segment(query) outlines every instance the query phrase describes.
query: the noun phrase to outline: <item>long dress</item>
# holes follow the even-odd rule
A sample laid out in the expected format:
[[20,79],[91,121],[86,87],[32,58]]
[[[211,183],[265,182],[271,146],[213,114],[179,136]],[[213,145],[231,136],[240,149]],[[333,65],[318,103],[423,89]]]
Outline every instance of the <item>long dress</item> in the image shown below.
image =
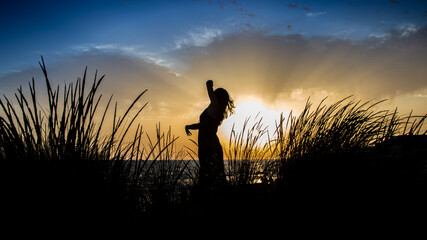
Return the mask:
[[221,186],[226,182],[224,169],[223,152],[222,147],[216,134],[221,121],[212,117],[208,113],[206,109],[200,116],[200,121],[198,139],[200,169],[199,176],[199,183],[201,187],[207,190],[213,190]]

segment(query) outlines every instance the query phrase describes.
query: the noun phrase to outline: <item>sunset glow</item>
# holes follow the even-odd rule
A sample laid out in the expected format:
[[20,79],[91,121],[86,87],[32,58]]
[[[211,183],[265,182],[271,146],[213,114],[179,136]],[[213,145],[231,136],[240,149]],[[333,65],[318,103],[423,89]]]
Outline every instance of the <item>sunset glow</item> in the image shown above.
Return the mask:
[[[220,132],[223,137],[227,139],[234,126],[234,131],[241,131],[244,126],[246,120],[247,122],[247,128],[249,128],[259,121],[261,121],[263,125],[263,129],[265,128],[270,136],[274,133],[277,121],[279,120],[282,113],[286,116],[288,116],[286,108],[278,109],[273,107],[269,107],[265,105],[262,101],[253,97],[243,97],[241,101],[236,101],[235,113],[225,120],[220,128]],[[261,144],[265,144],[268,138],[266,133],[262,138]]]
[[427,67],[427,18],[425,1],[290,1],[206,1],[134,1],[55,1],[43,4],[38,1],[26,2],[24,11],[19,1],[3,4],[0,11],[1,22],[10,24],[1,26],[0,54],[0,94],[11,96],[20,85],[26,86],[33,76],[39,89],[45,89],[42,73],[37,63],[43,54],[52,84],[63,86],[81,77],[87,65],[90,80],[98,69],[98,75],[106,75],[101,87],[103,97],[114,95],[113,101],[117,101],[119,110],[124,111],[134,97],[148,88],[139,105],[150,102],[137,120],[147,132],[153,132],[159,121],[165,128],[169,126],[184,146],[188,140],[184,131],[184,125],[198,121],[200,113],[209,105],[205,87],[206,80],[214,79],[214,87],[224,87],[236,101],[236,113],[224,122],[218,132],[226,142],[233,125],[239,130],[247,117],[254,120],[257,113],[271,134],[281,111],[286,116],[292,109],[294,113],[302,109],[308,98],[316,104],[326,97],[333,102],[353,94],[355,100],[375,100],[390,99],[380,107],[391,109],[398,107],[400,113],[424,114],[427,109]]

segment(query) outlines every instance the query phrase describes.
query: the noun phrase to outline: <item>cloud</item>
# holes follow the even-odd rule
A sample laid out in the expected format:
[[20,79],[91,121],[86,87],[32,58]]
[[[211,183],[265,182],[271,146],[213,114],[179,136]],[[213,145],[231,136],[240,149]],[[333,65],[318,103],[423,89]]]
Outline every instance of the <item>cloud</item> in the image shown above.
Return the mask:
[[401,31],[391,30],[387,38],[378,39],[374,38],[360,41],[345,40],[328,37],[305,37],[301,35],[273,36],[260,32],[246,32],[226,37],[214,41],[204,48],[204,53],[192,52],[184,58],[189,60],[189,69],[182,74],[190,79],[206,79],[213,78],[236,95],[256,95],[271,103],[275,103],[279,99],[291,101],[292,94],[297,89],[311,89],[324,90],[331,95],[342,96],[355,95],[364,99],[390,98],[427,88],[425,63],[427,62],[427,26],[411,32],[406,37],[401,37]]
[[125,45],[112,43],[106,44],[85,43],[87,44],[74,45],[70,47],[73,50],[75,50],[79,52],[87,52],[96,50],[104,52],[111,52],[115,53],[116,52],[123,53],[127,55],[138,55],[144,52],[144,46],[142,45]]
[[217,38],[221,37],[222,33],[221,29],[215,28],[205,27],[201,27],[190,31],[186,34],[183,36],[177,37],[175,41],[175,49],[180,49],[184,47],[201,47],[206,46],[211,43],[211,42]]
[[327,13],[328,12],[310,12],[306,14],[306,16],[311,17],[315,17],[323,15]]
[[379,41],[379,43],[382,44],[384,43],[391,38],[392,34],[389,32],[381,32],[379,33],[373,33],[369,34],[369,38],[374,39],[380,40]]
[[[72,56],[52,64],[45,58],[49,75],[54,85],[69,83],[82,76],[85,65],[89,67],[88,75],[91,80],[96,69],[106,76],[100,90],[105,101],[112,93],[119,104],[119,110],[124,111],[126,106],[143,90],[148,89],[141,102],[150,102],[138,121],[152,128],[160,120],[163,126],[170,126],[183,136],[182,125],[198,121],[198,115],[208,104],[205,87],[205,80],[213,79],[216,87],[225,87],[235,99],[245,96],[255,96],[267,104],[281,106],[285,105],[290,109],[298,109],[310,95],[315,101],[327,96],[335,100],[350,95],[363,100],[391,98],[398,99],[417,98],[417,107],[425,112],[427,84],[425,77],[427,73],[425,66],[427,59],[427,27],[419,27],[402,35],[409,27],[386,32],[386,37],[373,37],[360,41],[346,40],[323,36],[309,37],[297,34],[279,36],[250,30],[236,34],[223,36],[218,33],[211,35],[206,32],[215,30],[203,29],[198,32],[199,38],[188,34],[190,41],[169,53],[186,66],[177,74],[172,73],[170,68],[157,64],[146,58],[135,56],[130,56],[125,52],[139,49],[112,44],[107,45],[80,46],[81,50],[79,55]],[[38,87],[44,91],[43,75],[38,67],[0,77],[0,93],[9,95],[21,84],[25,86],[34,75]]]
[[[421,28],[412,23],[399,23],[392,31],[380,32],[374,32],[369,34],[368,37],[372,39],[371,40],[375,39],[378,43],[378,44],[382,44],[395,41],[396,40],[392,40],[398,38],[402,40],[409,37],[409,39],[413,39],[414,38],[410,35],[416,34]],[[423,31],[425,30],[421,30],[421,32]]]
[[404,23],[397,26],[397,30],[400,31],[400,37],[407,37],[412,34],[417,32],[418,31],[418,27],[414,24],[410,23]]
[[170,68],[172,67],[173,63],[169,61],[165,58],[159,53],[154,53],[149,51],[142,45],[128,45],[112,43],[104,44],[85,43],[87,44],[74,45],[69,48],[73,51],[71,52],[76,52],[79,54],[90,53],[92,54],[98,52],[100,53],[124,55],[133,57],[137,57],[156,64],[162,66]]

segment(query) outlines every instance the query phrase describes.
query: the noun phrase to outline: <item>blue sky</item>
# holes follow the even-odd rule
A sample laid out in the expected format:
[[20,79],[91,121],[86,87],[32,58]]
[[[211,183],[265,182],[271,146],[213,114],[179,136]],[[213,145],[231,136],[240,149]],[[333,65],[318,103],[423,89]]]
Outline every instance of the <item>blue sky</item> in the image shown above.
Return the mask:
[[9,1],[0,5],[0,76],[34,66],[40,55],[47,57],[53,61],[91,49],[97,49],[101,51],[119,51],[125,54],[149,58],[158,61],[167,61],[168,52],[177,48],[209,44],[212,39],[246,31],[260,31],[274,35],[302,34],[306,36],[316,35],[358,40],[374,36],[381,36],[392,28],[416,28],[427,24],[427,1],[391,1],[387,0],[375,1],[253,1],[232,0],[228,1],[205,0],[195,1],[186,0],[176,1],[143,1],[133,0],[123,1],[119,0],[99,1],[56,1]]

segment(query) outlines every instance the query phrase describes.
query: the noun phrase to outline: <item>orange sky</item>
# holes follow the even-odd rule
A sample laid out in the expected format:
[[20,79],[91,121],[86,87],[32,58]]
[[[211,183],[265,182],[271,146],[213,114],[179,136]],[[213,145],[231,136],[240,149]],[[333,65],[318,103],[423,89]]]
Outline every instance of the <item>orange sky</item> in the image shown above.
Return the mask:
[[[407,114],[413,109],[415,114],[427,114],[427,69],[424,65],[427,61],[427,28],[422,28],[408,36],[391,38],[385,42],[354,41],[319,37],[306,37],[299,35],[277,36],[269,36],[259,32],[236,34],[223,39],[219,39],[204,47],[189,48],[175,52],[183,64],[180,68],[159,65],[139,58],[109,53],[88,53],[72,57],[52,64],[46,59],[49,75],[54,84],[69,83],[82,75],[85,65],[89,67],[88,75],[92,78],[96,68],[102,74],[106,74],[104,82],[100,89],[106,103],[108,95],[113,94],[122,112],[140,92],[149,89],[138,105],[149,103],[138,120],[149,133],[153,133],[156,124],[160,122],[164,131],[170,125],[174,134],[180,137],[179,145],[192,145],[184,131],[184,125],[198,122],[198,116],[209,103],[205,87],[206,80],[210,79],[214,80],[214,87],[222,87],[228,90],[236,105],[236,114],[224,121],[218,132],[222,140],[226,142],[233,123],[237,123],[237,130],[248,115],[253,117],[260,111],[266,125],[274,125],[274,121],[279,118],[281,112],[300,111],[309,97],[315,104],[325,97],[331,102],[354,94],[354,99],[363,101],[389,99],[381,108],[390,109],[398,107],[400,113]],[[2,93],[9,94],[21,84],[25,85],[34,76],[40,89],[45,87],[40,69],[35,68],[1,77]],[[197,133],[190,138],[197,140]]]
[[[326,97],[330,103],[353,94],[353,99],[365,101],[389,99],[380,108],[394,110],[397,106],[400,114],[407,114],[412,110],[417,114],[427,114],[427,26],[426,3],[422,1],[309,1],[280,0],[276,1],[240,0],[162,1],[105,1],[101,2],[75,1],[53,1],[43,4],[35,0],[24,5],[15,0],[2,4],[0,17],[7,25],[2,26],[0,42],[0,93],[12,97],[19,85],[25,86],[34,76],[40,93],[45,90],[43,75],[37,64],[40,55],[44,56],[52,84],[64,86],[82,76],[86,65],[90,80],[96,71],[106,76],[100,90],[105,104],[111,94],[122,113],[140,92],[149,89],[137,105],[149,103],[137,120],[151,136],[160,121],[164,130],[171,126],[181,145],[192,145],[184,131],[184,126],[198,121],[199,115],[209,103],[205,87],[206,80],[214,79],[214,87],[226,88],[237,105],[235,115],[224,121],[219,130],[220,138],[225,142],[234,123],[238,130],[246,118],[259,113],[271,130],[281,112],[300,111],[309,97],[316,104]],[[197,139],[197,133],[190,138]]]

